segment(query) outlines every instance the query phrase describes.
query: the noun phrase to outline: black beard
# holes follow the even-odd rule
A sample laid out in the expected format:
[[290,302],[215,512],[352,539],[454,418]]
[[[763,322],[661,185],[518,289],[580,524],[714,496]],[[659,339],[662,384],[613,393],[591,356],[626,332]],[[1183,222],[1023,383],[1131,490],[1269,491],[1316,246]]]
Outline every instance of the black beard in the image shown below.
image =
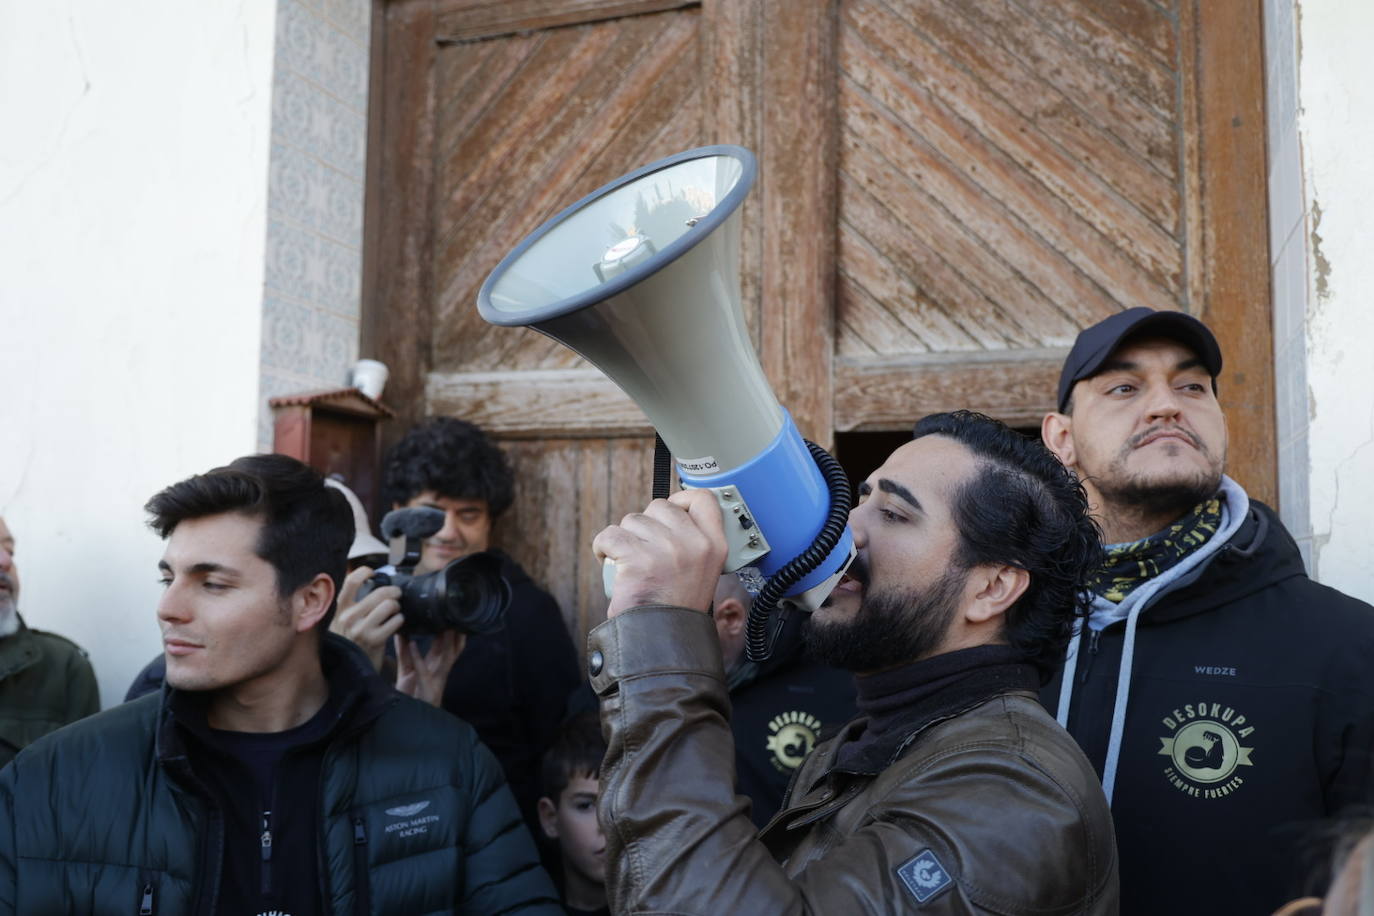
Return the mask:
[[934,584],[918,589],[866,592],[852,620],[821,623],[813,617],[805,631],[808,651],[812,658],[839,669],[863,673],[886,669],[931,655],[944,639],[958,608],[958,598],[967,578],[967,570],[948,568]]
[[1104,501],[1121,508],[1147,512],[1153,515],[1180,517],[1202,502],[1214,496],[1220,487],[1220,478],[1213,480],[1176,481],[1158,484],[1149,482],[1129,480],[1110,488],[1104,488],[1099,481],[1098,488]]

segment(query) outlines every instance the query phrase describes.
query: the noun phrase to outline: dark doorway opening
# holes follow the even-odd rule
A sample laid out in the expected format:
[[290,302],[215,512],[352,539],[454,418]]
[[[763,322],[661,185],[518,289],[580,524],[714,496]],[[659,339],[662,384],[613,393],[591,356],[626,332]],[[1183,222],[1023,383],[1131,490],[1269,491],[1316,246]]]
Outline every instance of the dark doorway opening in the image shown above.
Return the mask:
[[893,451],[911,439],[911,430],[897,431],[835,433],[835,456],[848,476],[857,497],[857,486],[880,466]]
[[[911,440],[910,429],[901,431],[845,432],[835,434],[834,455],[848,476],[857,500],[857,487],[863,481],[886,460],[891,453],[903,444]],[[1013,427],[1020,433],[1028,438],[1039,441],[1041,430],[1037,427]]]

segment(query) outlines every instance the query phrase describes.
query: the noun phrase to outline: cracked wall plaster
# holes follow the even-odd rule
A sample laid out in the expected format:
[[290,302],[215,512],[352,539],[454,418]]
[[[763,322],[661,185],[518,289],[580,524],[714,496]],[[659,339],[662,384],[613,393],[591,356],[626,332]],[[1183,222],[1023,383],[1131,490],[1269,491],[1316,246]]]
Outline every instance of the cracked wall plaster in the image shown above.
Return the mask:
[[1374,504],[1374,363],[1369,354],[1374,341],[1374,310],[1368,306],[1368,291],[1374,288],[1374,260],[1368,253],[1374,230],[1374,174],[1367,168],[1367,152],[1374,144],[1374,62],[1368,53],[1368,36],[1374,33],[1374,3],[1348,2],[1302,3],[1297,29],[1303,53],[1298,63],[1298,119],[1308,230],[1305,236],[1310,266],[1305,334],[1309,421],[1306,437],[1310,466],[1310,513],[1314,573],[1320,580],[1366,600],[1374,600],[1374,553],[1368,548],[1368,519]]

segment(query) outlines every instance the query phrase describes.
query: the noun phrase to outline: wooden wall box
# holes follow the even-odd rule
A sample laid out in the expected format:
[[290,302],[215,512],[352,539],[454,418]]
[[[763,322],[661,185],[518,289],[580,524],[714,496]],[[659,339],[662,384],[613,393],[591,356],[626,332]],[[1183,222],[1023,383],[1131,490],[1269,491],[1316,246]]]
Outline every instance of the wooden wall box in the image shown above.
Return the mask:
[[274,418],[273,451],[299,459],[327,476],[338,475],[356,494],[374,519],[380,506],[380,429],[382,422],[394,416],[392,410],[354,388],[339,388],[271,398],[269,402]]

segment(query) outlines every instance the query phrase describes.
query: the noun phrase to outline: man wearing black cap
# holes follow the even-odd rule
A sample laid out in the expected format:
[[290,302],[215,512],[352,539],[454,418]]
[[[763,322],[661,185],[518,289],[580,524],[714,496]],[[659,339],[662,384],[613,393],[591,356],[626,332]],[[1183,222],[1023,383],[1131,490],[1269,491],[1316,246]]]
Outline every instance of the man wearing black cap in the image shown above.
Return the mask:
[[1057,411],[1044,417],[1043,440],[1082,481],[1106,542],[1108,561],[1094,584],[1095,603],[1061,673],[1041,694],[1047,706],[1076,738],[1101,774],[1116,824],[1121,859],[1122,913],[1269,913],[1302,890],[1303,878],[1321,869],[1323,821],[1374,800],[1374,608],[1309,580],[1295,544],[1275,514],[1224,473],[1228,431],[1216,394],[1223,360],[1215,338],[1200,321],[1181,313],[1133,307],[1081,332],[1061,372]]

